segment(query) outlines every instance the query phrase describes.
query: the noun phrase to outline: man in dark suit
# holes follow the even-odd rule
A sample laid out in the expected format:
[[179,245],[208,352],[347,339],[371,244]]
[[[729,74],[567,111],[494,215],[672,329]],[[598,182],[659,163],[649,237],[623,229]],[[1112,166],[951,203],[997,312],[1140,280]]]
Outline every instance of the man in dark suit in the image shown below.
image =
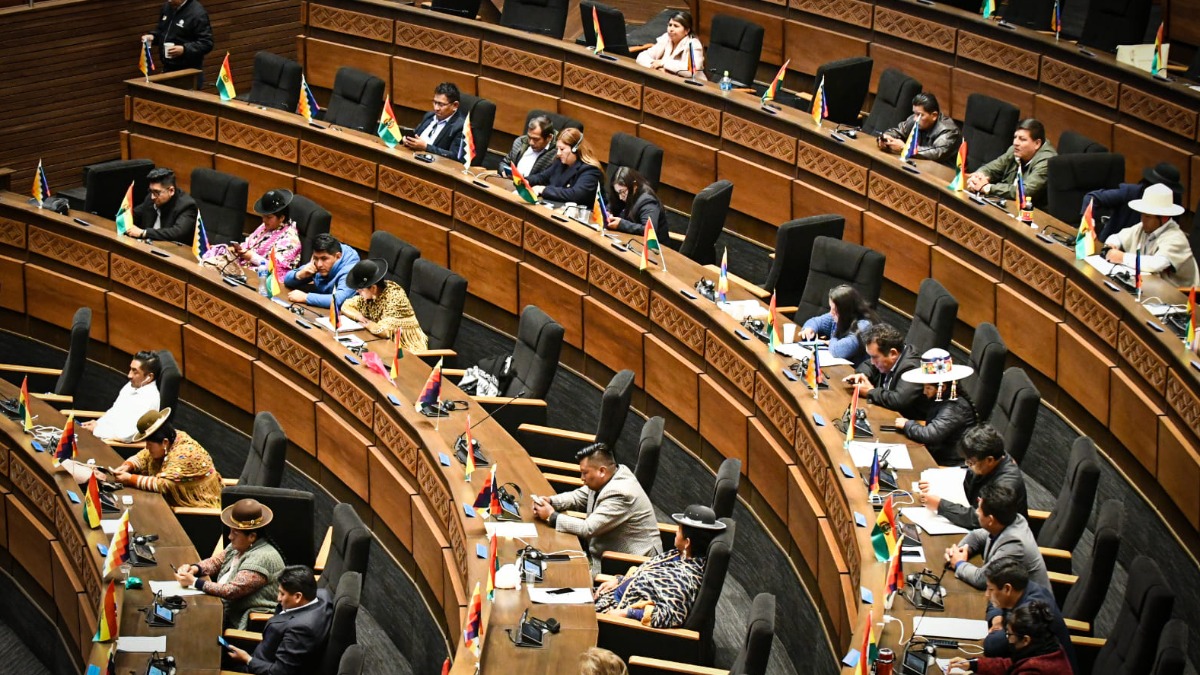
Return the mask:
[[1005,625],[1014,609],[1035,601],[1045,604],[1053,617],[1052,630],[1071,663],[1074,672],[1080,672],[1068,630],[1051,590],[1039,584],[1030,581],[1028,572],[1020,562],[1012,558],[996,560],[985,572],[987,582],[984,592],[990,603],[986,613],[989,631],[984,641],[984,655],[991,657],[1006,657],[1012,655],[1012,647],[1006,636]]
[[457,86],[451,82],[443,82],[435,88],[433,101],[434,109],[430,112],[426,113],[412,135],[404,137],[404,146],[419,152],[427,152],[453,159],[458,159],[462,144],[465,115],[459,114],[460,92]]
[[1016,494],[1019,514],[1028,518],[1027,494],[1022,474],[1015,460],[1007,454],[1002,436],[989,424],[981,424],[966,431],[957,446],[967,468],[963,484],[967,504],[952,502],[933,492],[929,483],[924,481],[917,483],[921,491],[917,496],[923,505],[961,527],[973,529],[980,527],[977,509],[969,505],[978,503],[979,496],[985,486],[994,484],[1007,486]]
[[[947,548],[944,559],[957,578],[979,590],[986,589],[986,575],[991,566],[1001,559],[1012,558],[1024,567],[1031,582],[1050,588],[1050,583],[1045,563],[1027,521],[1019,512],[1018,497],[1012,489],[1004,485],[992,484],[982,489],[977,508],[980,527],[967,534],[958,545]],[[979,565],[969,562],[976,555],[983,559]]]
[[194,199],[177,187],[174,171],[164,168],[156,168],[148,174],[149,190],[145,201],[135,209],[135,226],[128,229],[127,234],[132,237],[153,240],[173,241],[189,244],[193,241],[197,218],[198,208]]
[[901,375],[908,370],[921,367],[921,359],[911,346],[905,344],[903,335],[893,326],[883,323],[875,323],[862,332],[861,338],[870,359],[858,367],[858,372],[843,379],[843,382],[857,386],[860,394],[869,402],[897,412],[907,419],[925,419],[926,407],[922,385],[902,380]]
[[312,671],[312,664],[318,663],[324,651],[334,608],[327,597],[319,597],[315,578],[312,569],[301,564],[285,567],[279,576],[278,607],[275,615],[266,624],[262,634],[263,638],[252,654],[231,645],[226,648],[228,659],[242,665],[247,672],[257,675],[295,675]]

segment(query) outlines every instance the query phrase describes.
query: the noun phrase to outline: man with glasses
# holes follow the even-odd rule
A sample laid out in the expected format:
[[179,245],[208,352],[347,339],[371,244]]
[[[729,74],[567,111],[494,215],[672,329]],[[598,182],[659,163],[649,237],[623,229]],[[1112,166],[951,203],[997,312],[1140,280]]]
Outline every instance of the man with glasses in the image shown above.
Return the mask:
[[536,115],[529,120],[526,134],[519,137],[513,142],[512,149],[500,166],[502,175],[510,175],[510,166],[515,164],[522,176],[527,176],[550,168],[556,157],[555,152],[549,150],[552,146],[556,137],[556,131],[552,122],[546,115]]
[[461,149],[465,116],[459,114],[460,92],[457,86],[451,82],[443,82],[435,88],[432,111],[425,114],[412,135],[404,137],[405,147],[421,152],[427,152],[449,158],[456,159]]
[[193,241],[198,211],[197,205],[194,199],[177,186],[174,171],[166,168],[156,168],[148,173],[149,191],[146,199],[135,211],[135,225],[127,230],[128,236],[149,240],[173,241],[188,244]]
[[980,527],[976,509],[968,505],[977,503],[982,490],[989,485],[1003,485],[1012,490],[1016,496],[1019,514],[1028,517],[1027,495],[1022,475],[1016,461],[1006,453],[1003,439],[992,425],[982,424],[967,430],[959,442],[958,451],[963,456],[967,471],[962,484],[969,504],[961,504],[949,501],[930,491],[929,482],[919,481],[920,500],[928,509],[941,515],[960,527],[971,529]]
[[1044,604],[1051,619],[1050,628],[1066,654],[1074,672],[1079,672],[1069,633],[1051,589],[1030,581],[1028,572],[1016,559],[1006,558],[995,561],[987,570],[985,593],[989,603],[986,613],[989,631],[983,643],[984,655],[990,657],[1012,657],[1014,636],[1010,625],[1012,612],[1017,608],[1036,602]]

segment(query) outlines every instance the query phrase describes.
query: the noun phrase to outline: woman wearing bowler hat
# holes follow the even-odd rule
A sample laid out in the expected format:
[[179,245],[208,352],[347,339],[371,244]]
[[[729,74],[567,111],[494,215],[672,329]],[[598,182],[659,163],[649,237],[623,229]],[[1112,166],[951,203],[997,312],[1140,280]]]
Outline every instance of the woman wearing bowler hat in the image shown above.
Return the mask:
[[242,265],[257,267],[267,260],[273,249],[280,274],[297,266],[302,248],[296,224],[288,218],[288,212],[294,193],[285,189],[274,189],[266,192],[253,206],[254,210],[262,219],[262,223],[249,236],[244,243],[235,242],[228,245],[218,245],[211,247],[205,257],[205,261],[236,260]]
[[633,619],[653,628],[677,628],[683,626],[699,592],[704,573],[709,546],[719,533],[726,529],[726,524],[717,520],[714,511],[706,506],[690,504],[683,513],[672,514],[672,519],[680,526],[676,534],[674,549],[655,556],[646,562],[600,585],[595,592],[597,612]]
[[174,574],[182,587],[195,589],[222,599],[225,605],[224,622],[227,627],[245,629],[250,611],[272,612],[277,604],[278,578],[284,567],[283,558],[265,535],[265,529],[273,519],[272,509],[248,497],[222,510],[221,520],[229,529],[229,546],[214,556],[200,562],[181,565]]
[[398,333],[400,346],[407,350],[425,350],[428,346],[427,337],[420,326],[404,289],[396,282],[384,279],[388,268],[385,260],[374,258],[358,262],[351,270],[347,278],[347,285],[356,291],[355,295],[342,305],[341,310],[344,315],[364,325],[372,334],[392,338]]
[[158,411],[148,411],[141,416],[136,424],[137,432],[132,442],[145,442],[145,448],[118,466],[113,475],[114,480],[128,487],[162,494],[169,505],[181,507],[219,507],[222,481],[208,452],[185,432],[177,430],[167,421],[171,414],[171,407]]

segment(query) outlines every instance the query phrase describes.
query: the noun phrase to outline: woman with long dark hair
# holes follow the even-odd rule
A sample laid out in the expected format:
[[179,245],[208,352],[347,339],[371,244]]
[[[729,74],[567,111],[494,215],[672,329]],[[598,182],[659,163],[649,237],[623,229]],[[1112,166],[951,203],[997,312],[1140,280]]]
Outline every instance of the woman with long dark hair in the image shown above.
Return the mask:
[[693,19],[691,13],[685,10],[681,10],[670,17],[667,30],[653,45],[639,53],[636,60],[642,66],[661,70],[684,77],[689,77],[694,73],[696,80],[706,80],[704,69],[704,49],[693,31]]
[[970,670],[979,675],[1061,675],[1073,672],[1070,661],[1052,629],[1053,615],[1047,606],[1038,600],[1014,609],[1005,628],[1008,640],[1013,649],[1012,657],[982,657],[975,659],[952,658],[949,664],[950,669]]
[[817,340],[827,341],[830,354],[835,357],[850,360],[856,366],[867,358],[865,346],[858,335],[877,320],[874,312],[866,301],[854,287],[844,284],[831,289],[828,295],[830,312],[806,320],[799,334],[799,338],[806,341]]
[[635,169],[627,167],[619,167],[615,173],[613,179],[613,189],[618,201],[614,206],[606,224],[606,228],[620,231],[624,233],[639,235],[643,234],[647,220],[651,221],[659,241],[665,241],[669,235],[669,229],[662,204],[652,187],[647,182]]

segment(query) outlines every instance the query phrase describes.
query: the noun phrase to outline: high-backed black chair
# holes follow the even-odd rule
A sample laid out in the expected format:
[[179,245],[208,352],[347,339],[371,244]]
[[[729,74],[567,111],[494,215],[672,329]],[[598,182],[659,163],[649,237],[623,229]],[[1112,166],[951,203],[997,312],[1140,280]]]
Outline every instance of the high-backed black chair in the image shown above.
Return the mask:
[[1058,155],[1050,158],[1047,165],[1046,193],[1047,197],[1047,211],[1056,218],[1068,223],[1078,221],[1080,204],[1087,193],[1098,189],[1115,188],[1124,180],[1125,160],[1123,155],[1110,153],[1089,153],[1083,154]]
[[337,671],[337,675],[362,675],[365,664],[365,652],[362,646],[355,644],[349,646],[343,654]]
[[[775,629],[776,600],[774,595],[769,593],[760,593],[754,598],[750,610],[743,642],[736,654],[728,672],[732,675],[766,675]],[[629,658],[629,675],[651,675],[657,673],[695,672],[694,667],[672,662],[664,662],[635,655]]]
[[[314,543],[314,524],[315,498],[310,491],[243,485],[226,486],[222,491],[221,508],[225,508],[244,498],[252,498],[271,508],[276,516],[266,531],[287,564],[314,565],[316,554]],[[208,551],[212,545],[211,539],[203,546],[197,545],[198,550]]]
[[1055,147],[1059,156],[1073,154],[1098,153],[1106,153],[1110,150],[1102,144],[1078,132],[1070,130],[1064,130],[1060,136],[1058,142]]
[[912,99],[922,91],[922,83],[897,68],[886,68],[881,75],[872,107],[862,126],[864,132],[876,136],[889,129],[895,127],[912,115]]
[[963,137],[968,145],[967,165],[964,171],[973,172],[984,164],[1001,155],[1011,146],[1014,132],[1019,121],[1020,110],[1014,105],[980,93],[973,93],[968,96],[962,129]]
[[522,133],[527,129],[531,120],[536,116],[543,115],[549,118],[553,124],[556,132],[560,132],[566,128],[575,128],[584,132],[584,126],[583,122],[562,114],[538,109],[528,111]]
[[1151,4],[1150,0],[1095,0],[1088,5],[1087,15],[1079,40],[1080,45],[1091,47],[1104,51],[1115,52],[1118,45],[1143,43],[1150,14]]
[[[826,119],[834,123],[854,126],[858,126],[860,113],[868,92],[873,65],[873,58],[862,56],[856,56],[825,63],[819,66],[814,78],[813,94],[824,80],[824,96],[828,112]],[[801,107],[807,111],[811,111],[812,99],[808,99]],[[911,111],[911,98],[909,104]]]
[[329,105],[324,111],[323,119],[330,124],[359,131],[372,131],[376,129],[383,106],[386,83],[378,77],[354,68],[343,66],[336,73]]
[[294,113],[298,106],[303,70],[299,63],[267,51],[260,51],[255,54],[252,85],[246,100],[250,103]]
[[611,177],[616,168],[621,166],[633,168],[649,182],[651,186],[657,188],[660,180],[663,155],[662,148],[644,139],[622,132],[617,132],[611,137],[608,164],[608,173]]
[[299,264],[304,264],[311,258],[312,254],[314,241],[318,235],[330,232],[332,217],[331,213],[310,199],[301,195],[295,195],[289,207],[289,216],[296,223],[299,237],[302,244],[302,253]]
[[[92,310],[88,307],[81,307],[74,313],[67,352],[61,369],[47,368],[39,368],[36,375],[58,376],[51,392],[47,394],[38,394],[31,391],[31,395],[56,403],[72,404],[79,382],[86,366],[92,317]],[[31,367],[27,364],[0,364],[0,372],[29,373]]]
[[704,188],[695,196],[687,230],[679,250],[684,255],[701,265],[715,264],[717,258],[715,244],[720,235],[728,212],[734,186],[732,182],[725,180],[720,180]]
[[1008,0],[1003,13],[1004,20],[1012,24],[1030,28],[1034,30],[1045,31],[1050,30],[1051,20],[1054,10],[1054,0]]
[[1048,569],[1070,574],[1072,566],[1072,553],[1086,529],[1095,502],[1101,467],[1098,453],[1092,440],[1086,436],[1081,436],[1073,443],[1068,462],[1065,477],[1052,511],[1030,511],[1029,521],[1034,530]]
[[1191,62],[1186,70],[1183,74],[1183,77],[1195,81],[1200,79],[1200,50],[1197,50]]
[[596,44],[595,28],[593,24],[593,8],[599,23],[600,31],[604,39],[605,53],[624,56],[631,56],[628,42],[625,19],[623,13],[618,9],[590,0],[582,0],[579,5],[583,34],[578,43],[594,49]]
[[651,494],[656,479],[664,436],[665,422],[663,418],[658,415],[647,420],[643,427],[640,435],[637,462],[633,470],[636,477],[643,490],[647,495]]
[[384,259],[387,263],[388,269],[385,278],[396,282],[408,293],[411,288],[414,264],[420,258],[421,253],[419,249],[389,232],[377,229],[371,236],[367,257]]
[[421,327],[428,339],[429,350],[453,350],[462,320],[467,291],[467,280],[456,273],[426,259],[417,259],[413,264],[409,299]]
[[534,33],[561,40],[564,36],[569,6],[568,0],[514,0],[505,2],[499,23],[505,27]]
[[357,573],[365,577],[369,560],[371,544],[371,531],[363,522],[351,504],[342,502],[334,506],[331,526],[327,535],[329,540],[328,547],[323,546],[321,553],[329,552],[323,558],[319,554],[316,566],[320,573],[318,588],[328,588],[335,593],[347,573]]
[[474,19],[478,15],[482,0],[431,0],[430,9],[434,11],[453,15],[469,19]]
[[273,414],[263,410],[255,416],[249,450],[238,481],[238,485],[251,485],[267,487],[277,487],[281,485],[287,457],[288,441],[286,434]]
[[1174,592],[1155,561],[1147,555],[1138,555],[1130,566],[1125,593],[1116,619],[1106,640],[1096,655],[1091,672],[1095,675],[1141,675],[1154,660],[1160,636],[1171,616],[1174,600]]
[[842,284],[851,284],[872,307],[876,307],[881,290],[886,257],[881,253],[860,245],[820,235],[815,239],[810,260],[809,272],[802,295],[793,318],[794,323],[802,324],[806,319],[828,312],[828,293],[835,287]]
[[480,166],[487,153],[494,125],[496,106],[492,101],[469,94],[463,93],[460,97],[460,110],[470,114],[471,129],[475,146],[475,157],[472,162],[472,166]]
[[338,675],[343,657],[351,647],[357,644],[356,620],[362,597],[363,576],[356,572],[348,572],[342,576],[333,598],[333,615],[329,630],[326,646],[317,675]]
[[1016,367],[1011,367],[1004,372],[997,395],[997,402],[992,411],[989,422],[1004,439],[1006,450],[1019,464],[1023,459],[1032,437],[1040,401],[1040,393],[1023,369]]
[[845,220],[843,216],[832,214],[823,214],[788,221],[780,225],[776,233],[775,255],[763,287],[766,291],[776,293],[777,306],[786,307],[797,306],[800,301],[808,276],[812,251],[816,238],[822,236],[838,239],[843,237]]
[[724,72],[728,72],[736,87],[751,87],[760,61],[765,30],[758,24],[736,17],[719,13],[713,15],[708,45],[705,56],[706,72],[715,80],[720,80]]
[[[732,517],[741,477],[741,461],[734,458],[727,458],[721,463],[715,476],[714,481],[710,506],[719,518]],[[669,550],[674,547],[674,540],[678,526],[673,523],[659,523],[659,528],[663,550]],[[614,558],[619,558],[620,554],[605,553],[605,557],[602,561],[602,571],[607,571],[611,569],[609,561]]]
[[191,173],[190,193],[197,203],[210,244],[227,244],[231,242],[243,240],[243,228],[246,218],[249,184],[247,180],[238,176],[198,166]]
[[1154,662],[1149,675],[1184,675],[1187,661],[1188,639],[1188,624],[1181,619],[1172,619],[1166,625],[1159,640]]
[[143,202],[148,191],[147,174],[156,167],[154,162],[147,159],[131,159],[129,160],[113,160],[85,166],[82,173],[82,187],[71,188],[57,192],[55,195],[66,198],[71,209],[85,211],[109,219],[114,218],[130,184],[134,184],[133,203],[136,207]]
[[1074,623],[1070,630],[1087,634],[1092,633],[1092,625],[1106,599],[1119,553],[1123,527],[1124,506],[1120,500],[1112,499],[1103,502],[1100,507],[1090,555],[1079,557],[1085,563],[1077,569],[1078,577],[1064,577],[1065,583],[1059,583],[1061,575],[1055,574],[1052,580],[1056,599],[1062,609],[1063,616]]
[[916,353],[921,354],[929,349],[938,348],[947,349],[950,343],[959,307],[959,303],[940,282],[932,278],[926,278],[920,285],[912,322],[906,336],[906,343],[912,346]]
[[159,358],[161,371],[158,385],[160,401],[160,410],[169,407],[176,409],[182,378],[182,374],[177,362],[170,350],[159,350],[157,354]]
[[617,442],[624,427],[630,406],[635,375],[632,370],[625,369],[615,374],[603,392],[595,433],[583,433],[570,430],[527,424],[523,424],[518,428],[518,440],[533,458],[535,463],[543,468],[571,472],[576,468],[575,453],[584,446],[594,443],[604,443],[620,463],[623,458],[617,452]]
[[974,334],[969,357],[969,363],[974,370],[973,374],[964,379],[961,384],[965,393],[974,405],[979,419],[984,420],[989,419],[996,401],[1008,353],[1007,347],[994,324],[985,322],[978,325]]

